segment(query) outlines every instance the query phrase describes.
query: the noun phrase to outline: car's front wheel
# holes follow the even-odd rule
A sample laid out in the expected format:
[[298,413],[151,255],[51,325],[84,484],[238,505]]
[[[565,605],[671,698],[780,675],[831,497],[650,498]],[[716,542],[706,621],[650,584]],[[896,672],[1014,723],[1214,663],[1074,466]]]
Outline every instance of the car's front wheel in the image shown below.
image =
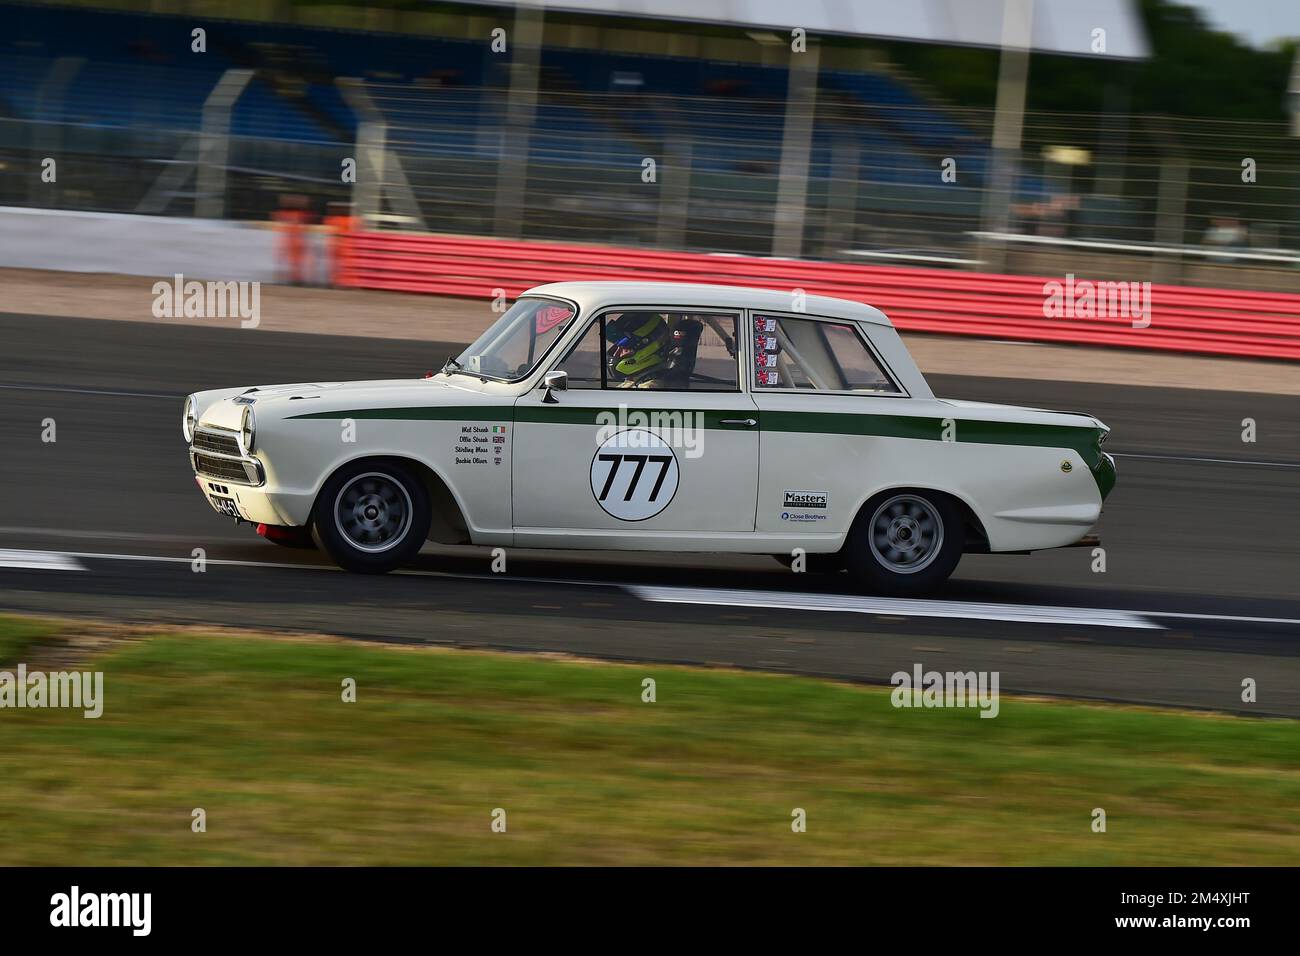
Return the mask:
[[325,484],[315,503],[311,523],[313,540],[329,557],[346,570],[363,573],[384,573],[406,564],[417,554],[427,535],[431,519],[431,509],[425,485],[402,464],[386,461],[355,462],[340,469]]
[[875,496],[864,506],[853,526],[846,551],[850,573],[865,589],[877,593],[905,596],[921,594],[936,588],[948,578],[960,560],[964,547],[964,522],[959,506],[946,495],[924,491],[888,491]]

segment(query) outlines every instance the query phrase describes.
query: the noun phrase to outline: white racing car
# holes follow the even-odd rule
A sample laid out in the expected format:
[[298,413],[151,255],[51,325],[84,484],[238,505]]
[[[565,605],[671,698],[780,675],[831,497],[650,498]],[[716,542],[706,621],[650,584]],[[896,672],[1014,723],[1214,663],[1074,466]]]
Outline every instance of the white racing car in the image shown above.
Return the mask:
[[425,541],[513,547],[771,554],[814,570],[848,570],[867,589],[896,594],[920,593],[946,580],[964,552],[1024,552],[1084,543],[1115,480],[1114,461],[1101,450],[1108,428],[1089,415],[936,399],[885,314],[861,303],[769,291],[705,285],[590,282],[535,287],[438,374],[419,379],[264,386],[198,392],[185,400],[183,429],[199,488],[218,512],[254,524],[273,542],[314,543],[344,569],[386,572],[411,560]]

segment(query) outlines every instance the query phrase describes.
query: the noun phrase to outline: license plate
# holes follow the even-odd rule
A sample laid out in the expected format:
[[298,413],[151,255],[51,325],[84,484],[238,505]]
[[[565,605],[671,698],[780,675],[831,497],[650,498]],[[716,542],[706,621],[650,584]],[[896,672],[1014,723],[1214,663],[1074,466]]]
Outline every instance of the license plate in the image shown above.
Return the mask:
[[209,500],[212,506],[218,513],[229,516],[238,518],[240,515],[236,503],[233,499],[219,496],[211,496]]

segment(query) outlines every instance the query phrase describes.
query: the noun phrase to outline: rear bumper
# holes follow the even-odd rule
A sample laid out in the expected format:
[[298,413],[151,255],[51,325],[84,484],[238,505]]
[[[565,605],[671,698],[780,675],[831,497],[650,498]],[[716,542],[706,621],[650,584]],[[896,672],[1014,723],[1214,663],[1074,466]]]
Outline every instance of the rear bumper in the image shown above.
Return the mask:
[[1101,505],[1097,503],[1075,503],[1041,507],[1012,509],[996,513],[984,519],[985,530],[988,535],[992,552],[1024,552],[1074,546],[1084,539],[1100,517]]
[[1112,456],[1103,452],[1093,471],[1094,477],[1097,483],[1101,499],[1104,501],[1116,484],[1117,476],[1115,461]]

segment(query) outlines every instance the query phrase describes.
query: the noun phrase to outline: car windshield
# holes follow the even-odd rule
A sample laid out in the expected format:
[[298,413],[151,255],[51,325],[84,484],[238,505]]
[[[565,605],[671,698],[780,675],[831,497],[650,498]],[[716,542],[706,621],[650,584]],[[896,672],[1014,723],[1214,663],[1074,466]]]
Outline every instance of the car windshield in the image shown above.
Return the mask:
[[519,380],[530,374],[547,351],[569,325],[577,312],[572,305],[555,300],[536,298],[522,298],[455,359],[447,371],[461,371],[478,376],[505,381]]

